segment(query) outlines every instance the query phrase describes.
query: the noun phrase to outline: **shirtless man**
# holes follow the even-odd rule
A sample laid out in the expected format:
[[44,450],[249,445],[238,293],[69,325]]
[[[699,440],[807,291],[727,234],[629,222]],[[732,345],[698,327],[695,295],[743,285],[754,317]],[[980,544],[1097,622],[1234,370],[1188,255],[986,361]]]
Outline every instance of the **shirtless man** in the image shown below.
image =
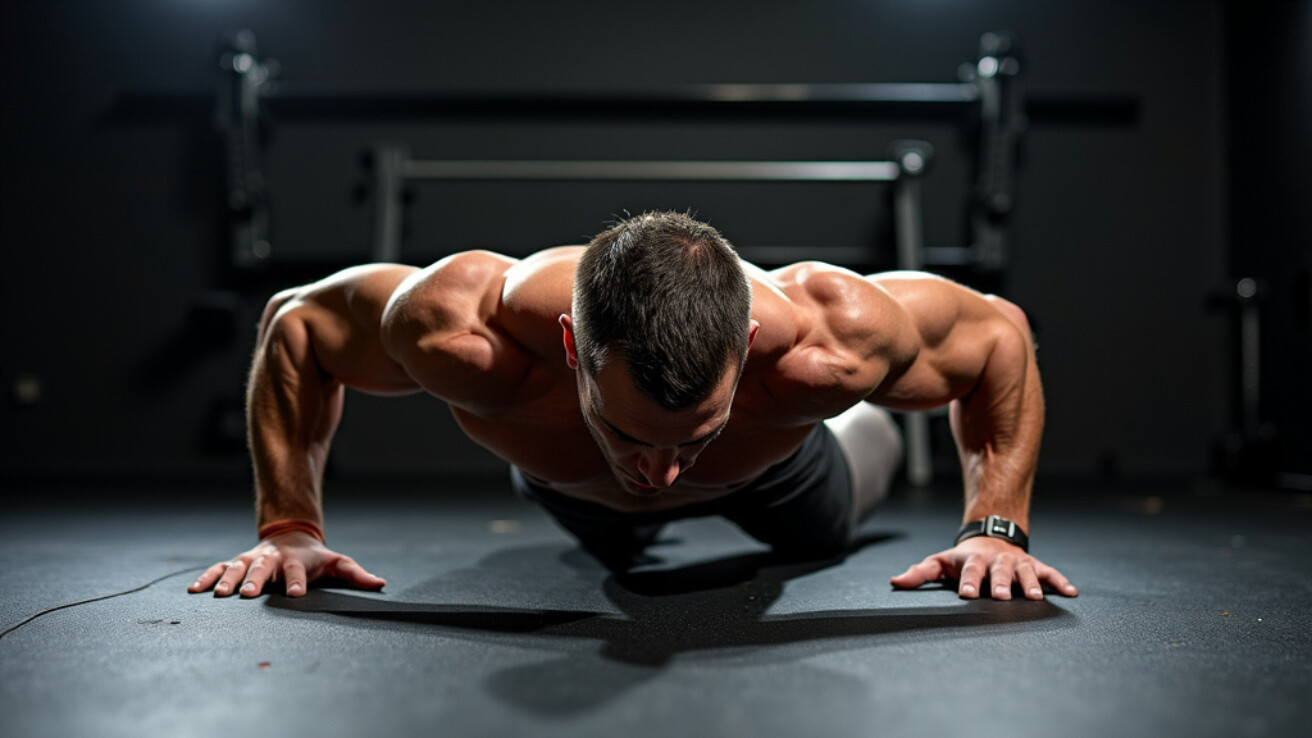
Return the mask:
[[512,484],[521,495],[540,504],[589,551],[615,570],[629,567],[666,521],[720,514],[779,551],[829,556],[847,549],[857,523],[881,498],[900,453],[900,439],[879,406],[919,411],[950,403],[950,419],[964,471],[965,525],[955,544],[890,579],[893,587],[912,588],[942,580],[956,583],[960,597],[1011,599],[1014,584],[1027,599],[1042,599],[1043,584],[1068,597],[1078,593],[1062,574],[1025,552],[1029,505],[1045,409],[1028,323],[1020,308],[928,274],[894,273],[869,277],[811,261],[767,273],[741,260],[716,230],[683,214],[650,213],[621,222],[583,247],[556,248],[519,260],[485,252],[458,253],[423,269],[397,265],[361,266],[273,297],[264,313],[250,377],[248,412],[261,540],[254,548],[206,570],[189,589],[254,597],[280,579],[288,596],[303,596],[312,580],[332,576],[362,589],[380,589],[386,582],[322,542],[322,475],[347,388],[378,394],[429,393],[444,400],[467,435],[512,464]]

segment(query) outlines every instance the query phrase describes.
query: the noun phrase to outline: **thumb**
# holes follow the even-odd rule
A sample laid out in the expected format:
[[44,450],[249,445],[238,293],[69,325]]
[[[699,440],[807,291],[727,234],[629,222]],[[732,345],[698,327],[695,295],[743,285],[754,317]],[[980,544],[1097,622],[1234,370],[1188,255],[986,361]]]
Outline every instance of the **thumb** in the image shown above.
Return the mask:
[[943,573],[943,565],[937,557],[930,557],[917,564],[910,567],[903,573],[890,579],[890,584],[899,588],[916,588],[926,583],[939,580]]

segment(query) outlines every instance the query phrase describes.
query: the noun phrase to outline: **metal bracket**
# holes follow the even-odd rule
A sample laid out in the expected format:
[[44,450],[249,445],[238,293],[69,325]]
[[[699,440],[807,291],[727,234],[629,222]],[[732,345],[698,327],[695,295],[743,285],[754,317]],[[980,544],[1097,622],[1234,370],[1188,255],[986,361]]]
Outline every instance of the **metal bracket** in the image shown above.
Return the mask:
[[213,123],[223,136],[226,151],[227,205],[231,220],[230,261],[237,270],[261,267],[271,255],[268,231],[269,219],[269,200],[263,162],[262,97],[271,92],[278,69],[276,60],[259,60],[254,34],[244,29],[232,37],[221,55],[220,65],[224,78],[218,89]]
[[965,81],[972,82],[977,90],[979,117],[978,163],[971,217],[973,261],[979,269],[998,273],[1007,266],[1009,258],[1008,222],[1014,207],[1016,174],[1020,139],[1028,126],[1021,75],[1022,65],[1016,38],[1010,32],[985,33],[980,39],[980,57],[974,65],[963,65],[958,75]]

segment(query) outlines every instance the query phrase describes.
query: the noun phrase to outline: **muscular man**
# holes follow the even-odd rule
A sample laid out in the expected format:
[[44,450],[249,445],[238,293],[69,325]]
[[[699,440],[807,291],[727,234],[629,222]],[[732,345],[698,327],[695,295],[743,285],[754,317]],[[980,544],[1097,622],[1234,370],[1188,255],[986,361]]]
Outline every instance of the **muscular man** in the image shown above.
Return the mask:
[[1040,599],[1045,584],[1070,597],[1077,591],[1058,571],[1031,557],[1022,546],[1045,410],[1027,319],[1014,305],[926,274],[898,273],[867,277],[820,263],[800,263],[768,273],[741,261],[718,231],[683,214],[653,212],[621,222],[583,247],[556,248],[519,261],[483,251],[456,254],[422,270],[398,265],[364,265],[274,297],[263,315],[248,391],[249,440],[254,462],[260,544],[202,574],[189,590],[254,596],[279,579],[290,597],[304,595],[310,581],[330,575],[369,590],[385,582],[322,542],[322,473],[348,388],[382,395],[426,391],[444,400],[467,435],[511,463],[514,489],[540,504],[587,549],[612,568],[625,569],[670,519],[720,514],[777,550],[807,555],[834,555],[849,546],[856,523],[878,503],[900,452],[900,439],[878,405],[907,411],[950,405],[950,419],[965,474],[964,532],[954,547],[930,556],[890,581],[901,589],[941,580],[956,582],[960,596],[1012,597],[1013,584],[1029,599]]

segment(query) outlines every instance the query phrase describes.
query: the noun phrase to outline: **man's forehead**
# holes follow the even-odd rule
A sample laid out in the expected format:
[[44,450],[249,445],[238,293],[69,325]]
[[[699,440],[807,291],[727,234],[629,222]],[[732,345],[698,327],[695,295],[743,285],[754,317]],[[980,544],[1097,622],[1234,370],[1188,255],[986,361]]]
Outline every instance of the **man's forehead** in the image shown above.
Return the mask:
[[592,412],[609,430],[629,440],[647,445],[683,445],[714,435],[727,423],[733,399],[733,384],[729,384],[727,393],[720,388],[704,401],[684,410],[674,411],[666,410],[636,389],[631,382],[601,381],[583,371],[585,391],[592,406]]
[[733,365],[729,365],[717,384],[706,397],[684,409],[668,410],[640,389],[627,369],[619,361],[607,365],[594,374],[581,369],[579,373],[586,379],[585,385],[594,402],[601,404],[622,404],[627,407],[650,408],[668,415],[683,415],[712,414],[722,405],[730,404],[735,393],[739,375]]

